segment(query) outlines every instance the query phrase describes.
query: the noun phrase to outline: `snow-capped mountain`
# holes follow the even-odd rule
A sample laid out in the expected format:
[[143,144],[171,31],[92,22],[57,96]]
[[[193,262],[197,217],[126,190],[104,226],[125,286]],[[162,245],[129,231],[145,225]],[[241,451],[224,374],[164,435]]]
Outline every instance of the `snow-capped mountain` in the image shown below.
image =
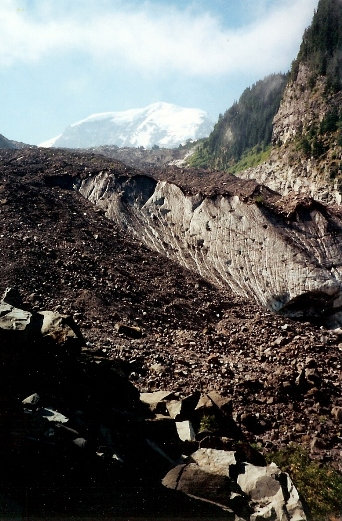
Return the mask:
[[158,102],[143,108],[129,110],[118,112],[107,112],[92,115],[67,127],[63,133],[39,145],[43,147],[82,148],[94,147],[104,145],[116,145],[120,147],[141,147],[150,148],[154,145],[167,148],[174,148],[190,139],[195,140],[209,135],[213,128],[213,124],[205,111],[195,108],[186,108],[163,102]]

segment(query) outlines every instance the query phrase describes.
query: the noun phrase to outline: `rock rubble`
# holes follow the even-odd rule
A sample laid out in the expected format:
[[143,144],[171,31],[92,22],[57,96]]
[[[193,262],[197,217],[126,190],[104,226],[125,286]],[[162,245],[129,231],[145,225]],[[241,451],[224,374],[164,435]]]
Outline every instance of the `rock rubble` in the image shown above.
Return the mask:
[[[7,301],[11,290],[0,304],[1,370],[0,490],[9,505],[14,498],[18,509],[22,508],[25,494],[27,515],[35,514],[37,506],[32,498],[41,488],[48,504],[52,502],[56,487],[70,487],[70,502],[75,484],[86,492],[92,484],[104,486],[112,497],[113,514],[117,500],[115,487],[134,486],[139,479],[146,495],[151,494],[151,486],[159,486],[160,474],[168,472],[162,483],[168,488],[180,490],[193,497],[209,500],[215,507],[228,507],[231,514],[247,520],[267,517],[274,511],[277,519],[282,520],[281,511],[286,512],[291,499],[294,508],[303,513],[300,519],[306,519],[299,498],[292,492],[293,486],[286,476],[286,497],[268,499],[268,482],[275,476],[279,491],[282,475],[275,465],[263,469],[254,464],[256,459],[263,463],[262,456],[249,446],[233,420],[227,400],[218,393],[201,394],[197,392],[181,400],[178,393],[169,392],[139,393],[122,373],[120,360],[112,361],[91,355],[72,320],[49,311],[49,322],[35,320],[40,313],[33,313],[11,306]],[[204,449],[199,447],[236,444],[243,443],[235,451]],[[172,470],[169,468],[187,457],[183,454],[190,454],[190,460],[201,470],[193,469],[193,463],[186,463]],[[223,465],[230,482],[225,491],[220,485]],[[177,468],[182,468],[182,480],[177,478],[173,486],[174,475]],[[244,460],[238,472],[229,468]],[[7,508],[2,501],[2,513],[14,514]],[[25,474],[18,477],[21,468],[26,468]],[[202,492],[196,492],[198,486],[202,487]],[[22,354],[18,358],[18,345]],[[26,328],[31,325],[29,336]]]
[[[52,512],[58,502],[70,507],[68,486],[85,477],[85,487],[91,483],[92,463],[89,472],[84,472],[83,450],[90,451],[96,469],[109,463],[119,470],[127,445],[108,444],[107,431],[97,424],[98,411],[121,410],[115,413],[115,425],[137,424],[127,415],[127,409],[136,417],[135,407],[147,407],[140,402],[138,393],[164,392],[164,399],[179,402],[199,392],[199,401],[193,406],[205,411],[216,392],[245,442],[257,443],[265,453],[287,446],[291,441],[309,449],[312,458],[341,470],[341,330],[325,330],[314,316],[311,323],[301,322],[265,310],[249,300],[235,295],[226,288],[218,288],[152,251],[108,219],[73,189],[75,180],[111,167],[117,174],[130,175],[127,167],[91,155],[73,154],[62,151],[27,150],[0,153],[0,292],[9,286],[20,286],[23,303],[15,299],[5,304],[7,310],[20,309],[28,325],[32,316],[42,320],[41,310],[73,316],[77,325],[83,331],[86,345],[71,351],[57,348],[57,357],[54,338],[45,338],[50,347],[47,350],[38,342],[34,357],[30,349],[23,360],[30,364],[19,363],[8,349],[6,378],[1,395],[6,413],[2,417],[2,447],[8,447],[8,433],[13,425],[14,440],[19,442],[16,467],[12,455],[8,458],[6,480],[21,487],[18,476],[39,467],[36,449],[29,448],[30,459],[24,473],[20,462],[22,424],[31,430],[38,424],[39,438],[44,446],[41,458],[50,463],[50,476],[62,476],[71,456],[57,457],[52,438],[44,437],[51,427],[80,464],[68,484],[59,479],[60,496],[45,502]],[[176,464],[179,444],[189,444],[188,457],[197,449],[193,441],[180,442],[174,419],[170,417],[165,406],[156,401],[154,411],[146,411],[150,445],[144,442],[141,452],[157,459],[160,479]],[[171,513],[174,503],[185,512],[198,512],[198,503],[188,499],[170,499],[166,489],[156,487],[152,500],[145,491],[140,493],[138,475],[144,475],[148,464],[140,465],[132,497],[127,489],[121,493],[155,514],[162,512],[166,503]],[[134,415],[129,405],[114,406],[112,397],[117,395],[112,389],[94,383],[108,381],[109,375],[120,373],[123,382],[129,376]],[[74,493],[72,507],[76,512],[81,504],[105,504],[110,514],[113,502],[112,489],[107,493],[100,478],[92,487],[87,501]],[[52,410],[70,420],[62,425],[72,431],[55,429],[55,422],[39,434],[43,422],[45,427]],[[33,472],[30,508],[43,496],[33,485],[38,482]],[[214,450],[237,450],[217,439],[208,441]],[[218,187],[209,178],[199,182],[209,194]],[[209,519],[216,507],[203,502],[201,514]],[[92,411],[86,421],[75,412],[83,408]],[[6,498],[6,504],[15,505],[20,495]],[[36,371],[43,350],[44,372]],[[89,445],[88,420],[95,427]],[[45,418],[35,414],[38,409],[51,411]],[[39,396],[38,405],[21,404],[23,400],[33,401]],[[191,422],[191,419],[181,415],[175,422]],[[159,444],[158,432],[166,436],[167,442]],[[89,403],[83,393],[90,388],[92,398]],[[200,178],[189,178],[194,187]],[[23,408],[33,412],[23,415]],[[34,379],[28,384],[28,374]]]

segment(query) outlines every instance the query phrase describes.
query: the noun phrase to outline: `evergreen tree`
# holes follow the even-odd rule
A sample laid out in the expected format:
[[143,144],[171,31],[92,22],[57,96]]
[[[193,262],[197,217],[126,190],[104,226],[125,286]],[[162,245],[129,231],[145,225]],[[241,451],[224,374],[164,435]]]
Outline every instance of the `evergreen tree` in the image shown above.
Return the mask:
[[207,166],[225,169],[231,164],[239,160],[245,151],[257,146],[261,149],[271,143],[272,131],[272,121],[279,107],[281,99],[287,80],[287,75],[281,74],[273,74],[245,89],[238,102],[234,103],[218,121],[209,137],[200,147],[192,162],[193,166]]
[[328,88],[338,92],[342,87],[342,4],[341,0],[320,0],[312,21],[310,27],[305,30],[301,46],[297,58],[293,63],[291,73],[292,80],[296,79],[300,63],[304,63],[310,67],[314,77],[320,75],[326,76],[328,81]]

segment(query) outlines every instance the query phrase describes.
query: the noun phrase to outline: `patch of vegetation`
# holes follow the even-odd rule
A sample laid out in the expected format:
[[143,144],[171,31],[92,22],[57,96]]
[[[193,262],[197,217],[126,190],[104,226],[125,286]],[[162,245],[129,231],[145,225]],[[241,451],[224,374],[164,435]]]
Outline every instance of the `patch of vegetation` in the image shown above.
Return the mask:
[[336,141],[338,146],[342,146],[342,113],[336,108],[332,108],[325,116],[319,124],[314,124],[304,132],[297,142],[297,150],[301,151],[305,157],[309,158],[310,157],[319,158],[327,151],[331,142],[331,138],[329,135],[335,134]]
[[196,151],[192,154],[188,160],[188,164],[190,167],[197,168],[209,168],[212,162],[212,158],[209,152],[204,145],[205,144],[201,144]]
[[271,143],[272,131],[272,121],[279,107],[288,76],[283,74],[273,74],[245,89],[238,102],[234,103],[219,119],[209,137],[199,147],[190,160],[190,166],[213,168],[223,170],[227,170],[241,159],[245,152],[257,146],[263,149]]
[[269,464],[272,460],[284,471],[289,473],[298,491],[308,507],[313,521],[324,521],[335,516],[341,515],[342,511],[342,475],[334,469],[328,465],[322,465],[310,459],[309,453],[303,447],[296,445],[290,445],[285,449],[276,452],[267,454],[266,458]]
[[342,116],[341,114],[335,106],[334,108],[329,111],[325,116],[320,124],[320,134],[328,133],[330,132],[334,132],[339,128],[341,127],[342,120]]
[[316,126],[312,126],[311,129],[304,134],[299,139],[297,143],[297,150],[301,151],[306,158],[312,157],[317,159],[323,155],[327,150],[327,146],[324,141],[324,134],[321,134],[320,128]]
[[309,66],[313,74],[311,80],[313,85],[318,75],[326,76],[328,90],[336,92],[340,91],[342,87],[342,57],[341,53],[342,43],[342,4],[340,0],[320,0],[312,21],[310,27],[305,30],[298,55],[292,65],[291,74],[291,79],[296,80],[299,68],[299,64],[303,62]]
[[258,146],[244,152],[240,160],[233,165],[228,169],[229,173],[233,173],[234,174],[247,169],[247,168],[254,167],[264,162],[269,158],[271,150],[271,145],[264,147]]
[[200,422],[199,428],[199,432],[215,432],[219,429],[219,425],[217,419],[214,415],[203,415]]

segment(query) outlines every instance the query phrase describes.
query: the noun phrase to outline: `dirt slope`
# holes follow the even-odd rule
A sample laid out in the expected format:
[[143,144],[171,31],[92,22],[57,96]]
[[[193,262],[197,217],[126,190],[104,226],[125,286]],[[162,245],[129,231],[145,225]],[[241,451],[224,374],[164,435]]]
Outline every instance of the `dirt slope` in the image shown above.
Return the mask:
[[[268,312],[249,302],[216,288],[161,256],[148,250],[137,241],[123,234],[120,230],[71,188],[76,179],[107,168],[122,176],[135,172],[121,164],[97,156],[68,153],[62,151],[21,150],[0,152],[0,292],[10,285],[19,287],[27,304],[38,309],[53,309],[73,314],[92,348],[113,357],[119,356],[127,361],[127,370],[131,379],[141,390],[172,389],[184,393],[197,389],[219,389],[232,397],[234,415],[251,440],[258,441],[267,449],[273,449],[293,441],[306,444],[312,451],[313,456],[321,460],[333,460],[338,467],[342,447],[339,422],[332,412],[335,407],[342,407],[341,386],[341,336],[339,332],[329,332],[307,323],[301,324]],[[117,332],[118,322],[142,327],[143,336],[135,340]]]

